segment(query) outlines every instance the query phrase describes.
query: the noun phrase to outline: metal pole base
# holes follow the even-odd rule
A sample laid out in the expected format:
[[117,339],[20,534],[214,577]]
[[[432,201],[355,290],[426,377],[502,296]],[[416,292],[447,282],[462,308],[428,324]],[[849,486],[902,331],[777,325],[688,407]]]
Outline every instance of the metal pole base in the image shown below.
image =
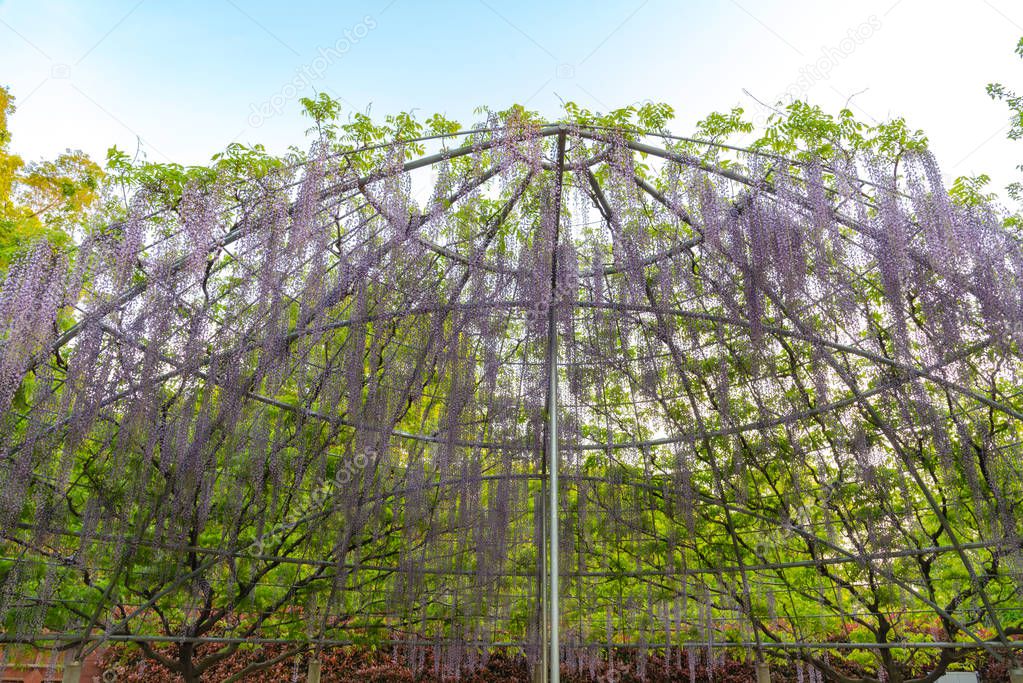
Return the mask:
[[320,683],[321,677],[321,662],[318,660],[311,660],[308,666],[307,683]]
[[1023,683],[1023,668],[1017,667],[1011,669],[1009,673],[1009,677],[1010,683]]
[[65,664],[63,672],[62,683],[80,683],[82,668],[82,664],[76,661],[72,661]]
[[756,670],[756,679],[757,683],[771,683],[770,666],[765,662],[757,662],[755,666]]

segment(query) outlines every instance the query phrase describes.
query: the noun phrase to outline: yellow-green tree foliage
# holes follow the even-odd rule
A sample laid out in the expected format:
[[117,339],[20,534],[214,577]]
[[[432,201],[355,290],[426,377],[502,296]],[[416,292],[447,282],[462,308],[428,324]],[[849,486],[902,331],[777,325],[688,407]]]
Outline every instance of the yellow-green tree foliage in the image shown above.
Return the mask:
[[67,241],[76,224],[80,223],[86,211],[99,200],[99,187],[103,174],[102,169],[81,152],[69,150],[52,161],[26,162],[19,156],[10,151],[11,134],[8,125],[9,116],[14,113],[14,97],[7,88],[0,87],[0,271],[5,270],[12,259],[27,245],[42,237],[60,245]]

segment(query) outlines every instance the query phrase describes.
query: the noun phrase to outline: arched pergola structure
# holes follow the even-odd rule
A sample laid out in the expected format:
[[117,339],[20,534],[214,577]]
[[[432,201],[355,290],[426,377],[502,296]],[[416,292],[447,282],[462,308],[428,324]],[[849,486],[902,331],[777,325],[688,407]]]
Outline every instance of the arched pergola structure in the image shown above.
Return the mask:
[[[792,159],[703,141],[575,123],[537,124],[515,117],[458,134],[342,150],[324,142],[302,163],[272,168],[240,182],[193,184],[173,203],[151,189],[138,192],[125,219],[87,237],[70,259],[43,245],[11,271],[2,293],[0,398],[6,436],[0,455],[4,575],[0,609],[9,642],[55,642],[80,657],[104,641],[135,641],[189,681],[202,676],[198,645],[293,644],[296,652],[367,640],[391,642],[415,665],[453,674],[480,664],[494,646],[517,647],[540,670],[591,669],[619,648],[635,648],[641,672],[650,656],[712,668],[722,647],[787,658],[837,676],[821,651],[848,648],[870,653],[893,672],[893,650],[932,647],[950,660],[973,647],[1011,661],[1020,615],[1020,356],[1022,252],[991,206],[952,203],[929,154],[890,163],[866,153]],[[914,614],[932,620],[941,636],[907,643]],[[151,646],[176,642],[176,659]]]

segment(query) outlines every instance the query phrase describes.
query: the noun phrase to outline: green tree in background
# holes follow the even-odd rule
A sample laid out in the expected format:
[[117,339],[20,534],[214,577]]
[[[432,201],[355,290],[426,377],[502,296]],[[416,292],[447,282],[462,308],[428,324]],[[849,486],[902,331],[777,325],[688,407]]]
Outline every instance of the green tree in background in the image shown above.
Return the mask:
[[52,161],[26,162],[19,156],[10,151],[11,134],[8,125],[8,117],[15,112],[14,97],[7,88],[0,87],[0,271],[5,270],[12,259],[27,245],[40,238],[47,239],[56,244],[67,243],[76,226],[83,224],[87,212],[98,204],[103,170],[82,152],[69,150]]
[[[1002,83],[990,83],[987,87],[987,91],[991,98],[1005,103],[1010,111],[1008,139],[1017,141],[1023,139],[1023,95],[1007,88]],[[1007,188],[1010,196],[1018,202],[1023,202],[1023,182],[1014,182]],[[1021,37],[1014,51],[1019,57],[1023,58],[1023,37]],[[1023,163],[1016,167],[1023,172]]]

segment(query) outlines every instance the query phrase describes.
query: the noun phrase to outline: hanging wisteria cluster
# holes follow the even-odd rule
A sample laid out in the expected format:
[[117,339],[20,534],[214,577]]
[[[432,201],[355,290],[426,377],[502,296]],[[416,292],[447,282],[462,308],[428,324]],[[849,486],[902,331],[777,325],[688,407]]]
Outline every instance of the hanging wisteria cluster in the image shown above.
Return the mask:
[[[561,471],[561,622],[563,666],[592,673],[620,648],[636,649],[631,665],[641,677],[650,658],[712,672],[726,646],[798,660],[800,680],[823,680],[834,672],[820,644],[847,626],[875,646],[880,678],[898,670],[887,647],[925,614],[946,641],[1006,659],[1023,620],[1021,344],[1023,340],[1023,252],[993,206],[952,202],[934,158],[920,151],[894,164],[866,153],[797,159],[582,125],[534,125],[515,119],[452,137],[434,154],[418,157],[409,141],[353,151],[317,145],[304,162],[237,181],[194,182],[175,200],[139,191],[121,221],[90,233],[70,255],[40,244],[11,268],[0,292],[0,615],[7,641],[46,643],[84,655],[106,641],[284,642],[315,649],[372,638],[392,643],[415,666],[452,676],[484,665],[494,646],[513,647],[535,664],[542,658],[546,472]],[[182,645],[165,663],[187,680],[198,680],[209,663]],[[553,405],[561,421],[560,457],[547,457],[544,418]],[[560,395],[548,396],[551,323],[556,335]]]

